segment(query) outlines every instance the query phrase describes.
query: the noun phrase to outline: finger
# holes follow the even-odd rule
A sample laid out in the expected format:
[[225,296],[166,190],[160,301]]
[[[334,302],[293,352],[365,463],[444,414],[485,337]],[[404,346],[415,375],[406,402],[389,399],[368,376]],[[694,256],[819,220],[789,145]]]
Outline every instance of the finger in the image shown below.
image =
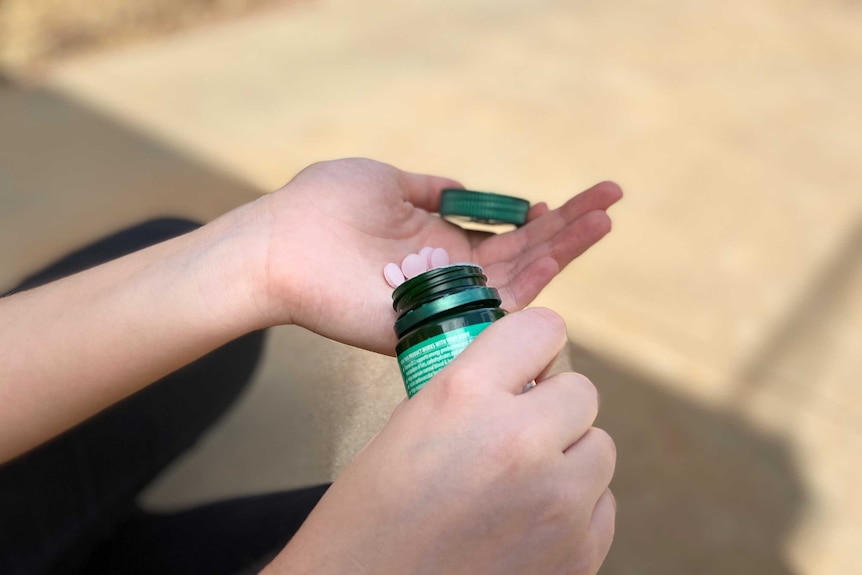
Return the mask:
[[[489,232],[472,230],[468,230],[468,237],[470,244],[474,249],[487,239],[493,237],[504,237],[506,234],[499,235],[493,232]],[[526,220],[528,222],[535,220],[548,212],[549,208],[546,202],[539,202],[539,203],[532,205],[527,213]]]
[[490,283],[497,286],[503,300],[502,307],[509,311],[521,309],[529,305],[547,284],[573,260],[595,244],[611,230],[611,220],[604,211],[593,211],[583,216],[548,242],[533,248],[515,259],[512,265],[508,267],[506,277],[501,277],[494,272],[498,270],[492,267],[487,268]]
[[615,522],[617,506],[616,500],[610,489],[605,489],[596,504],[590,519],[585,542],[591,549],[593,556],[593,564],[597,570],[605,559],[611,547],[615,532]]
[[463,188],[464,186],[457,181],[449,178],[437,176],[407,172],[402,172],[403,184],[405,199],[416,207],[431,212],[439,212],[440,198],[442,190],[448,188]]
[[523,410],[527,412],[542,414],[535,419],[536,423],[532,433],[538,434],[544,443],[553,443],[561,453],[580,440],[591,428],[598,413],[598,395],[595,387],[589,379],[580,374],[568,372],[556,375],[540,382],[537,386],[518,398]]
[[560,209],[563,216],[567,221],[571,221],[583,214],[596,209],[607,209],[622,198],[623,192],[620,186],[616,183],[612,181],[603,181],[594,185],[583,192],[575,196],[565,203]]
[[563,348],[566,340],[566,327],[561,317],[550,310],[543,308],[534,308],[509,315],[491,325],[456,358],[435,377],[426,387],[449,386],[469,386],[470,390],[504,391],[514,395],[520,394],[526,383],[535,379]]
[[531,220],[523,227],[498,236],[479,248],[492,250],[493,254],[480,254],[487,259],[495,261],[511,260],[537,246],[549,241],[566,228],[576,223],[583,216],[594,211],[605,211],[622,197],[622,190],[614,182],[602,182],[575,196],[558,209],[547,212]]
[[564,229],[548,242],[548,253],[558,264],[561,270],[576,257],[583,253],[611,231],[612,225],[611,219],[604,210],[595,210],[585,214]]
[[[514,274],[510,272],[506,277],[501,278],[495,273],[496,269],[492,267],[486,269],[489,285],[496,286],[501,298],[501,307],[510,312],[517,311],[525,308],[560,271],[560,267],[552,257],[542,257],[527,263],[526,267]],[[516,266],[512,265],[509,270],[515,270]]]
[[597,500],[602,492],[607,488],[613,476],[616,463],[616,446],[608,433],[599,428],[592,427],[579,439],[565,451],[565,456],[570,465],[570,478],[588,494],[584,497],[592,497],[592,501]]
[[528,211],[526,221],[529,222],[543,215],[549,211],[548,203],[544,202],[539,202],[539,203],[532,205]]

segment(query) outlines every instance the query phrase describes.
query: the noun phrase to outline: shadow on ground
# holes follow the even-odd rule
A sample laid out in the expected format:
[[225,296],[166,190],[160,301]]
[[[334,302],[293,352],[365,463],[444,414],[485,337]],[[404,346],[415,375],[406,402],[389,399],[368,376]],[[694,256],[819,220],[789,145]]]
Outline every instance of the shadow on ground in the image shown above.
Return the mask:
[[734,573],[787,574],[795,572],[784,561],[786,542],[805,503],[805,493],[787,446],[780,440],[760,433],[736,416],[707,408],[669,394],[657,383],[605,363],[580,348],[573,351],[573,365],[595,382],[603,399],[598,424],[615,438],[618,450],[618,465],[612,488],[618,500],[617,530],[614,545],[601,572],[607,575],[627,574],[721,574]]
[[788,311],[762,344],[740,368],[736,377],[738,402],[743,403],[753,396],[771,380],[770,375],[789,360],[793,361],[794,381],[808,384],[816,382],[835,344],[829,323],[847,312],[847,302],[850,298],[854,277],[862,267],[862,218],[858,218],[850,227],[839,247],[812,278],[809,287],[794,304],[788,307]]
[[[613,486],[619,502],[616,542],[602,572],[606,574],[661,574],[792,573],[782,555],[806,497],[787,448],[780,440],[759,433],[738,418],[671,395],[657,382],[609,365],[583,350],[574,350],[573,366],[595,380],[603,396],[600,424],[615,437],[620,458]],[[0,83],[0,289],[65,252],[107,232],[155,215],[175,215],[207,220],[258,195],[257,190],[59,94],[39,89],[26,89]],[[302,366],[318,357],[313,349],[270,349],[268,362],[277,361],[286,367],[274,376],[273,393],[295,396],[292,405],[309,405],[315,432],[345,433],[343,415],[351,412],[369,435],[384,420],[389,406],[374,405],[362,388],[374,387],[378,373],[364,374],[370,381],[354,387],[353,360],[309,338],[280,339],[285,346],[308,340],[335,369]],[[190,479],[205,482],[237,466],[229,456],[209,458]],[[337,448],[292,447],[289,440],[280,447],[279,457],[337,454]],[[368,363],[391,375],[391,360],[376,359]],[[232,446],[239,453],[255,452],[262,444]],[[345,440],[339,437],[315,438],[323,445]],[[288,381],[302,381],[303,392],[292,391]],[[317,462],[318,468],[338,467],[339,461]],[[271,428],[263,435],[278,436],[283,429]],[[241,465],[242,473],[254,473],[254,465]],[[325,411],[335,397],[339,409]],[[327,373],[328,381],[307,381]],[[276,427],[284,411],[270,419]]]
[[156,216],[175,215],[206,221],[260,195],[252,187],[216,169],[144,136],[140,132],[82,104],[47,89],[19,87],[8,81],[0,81],[0,291],[58,256],[119,228]]
[[[605,575],[721,575],[731,574],[788,575],[795,572],[786,561],[788,541],[808,500],[799,472],[785,441],[757,430],[739,416],[696,403],[668,392],[666,385],[610,363],[571,342],[569,353],[562,356],[553,371],[572,370],[584,373],[595,383],[601,394],[601,411],[596,425],[607,430],[617,443],[618,461],[612,488],[618,500],[617,529],[614,545],[601,572]],[[345,464],[384,423],[404,391],[393,359],[365,355],[355,349],[338,353],[337,344],[311,341],[315,336],[298,338],[312,343],[307,349],[282,349],[279,360],[294,365],[310,360],[324,376],[310,392],[309,404],[317,406],[316,423],[318,429],[338,430],[334,446],[325,454],[332,457],[332,474]],[[344,362],[342,368],[320,364],[329,358]],[[299,366],[298,371],[309,377],[313,370]]]

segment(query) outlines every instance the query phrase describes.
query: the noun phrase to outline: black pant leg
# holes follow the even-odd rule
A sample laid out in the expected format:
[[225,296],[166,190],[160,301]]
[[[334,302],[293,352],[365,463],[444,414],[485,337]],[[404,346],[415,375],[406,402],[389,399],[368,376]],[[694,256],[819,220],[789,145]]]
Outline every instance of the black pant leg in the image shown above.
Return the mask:
[[[165,466],[188,447],[233,403],[249,380],[261,354],[264,334],[256,332],[235,340],[157,382],[41,446],[0,467],[0,573],[71,572],[130,509],[135,496]],[[14,292],[32,288],[195,229],[199,224],[178,219],[159,219],[125,230],[70,255],[23,282]]]
[[300,527],[329,486],[321,485],[297,490],[239,498],[207,505],[173,514],[157,514],[141,513],[130,516],[118,527],[114,536],[103,543],[92,555],[81,571],[89,575],[109,575],[119,573],[130,575],[233,575],[258,572],[279,552]]

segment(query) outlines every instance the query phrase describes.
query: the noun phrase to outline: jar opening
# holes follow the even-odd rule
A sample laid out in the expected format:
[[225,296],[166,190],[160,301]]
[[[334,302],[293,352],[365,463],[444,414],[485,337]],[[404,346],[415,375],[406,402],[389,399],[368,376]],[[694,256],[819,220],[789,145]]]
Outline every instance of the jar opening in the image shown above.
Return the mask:
[[430,270],[406,281],[397,287],[392,293],[394,311],[401,314],[445,295],[449,295],[473,287],[486,287],[487,278],[481,267],[474,264],[455,264]]

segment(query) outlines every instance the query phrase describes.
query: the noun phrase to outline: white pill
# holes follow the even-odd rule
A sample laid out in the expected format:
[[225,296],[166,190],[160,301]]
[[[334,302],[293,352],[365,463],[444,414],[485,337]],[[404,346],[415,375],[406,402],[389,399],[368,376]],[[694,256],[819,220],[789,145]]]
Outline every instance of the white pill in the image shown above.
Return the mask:
[[425,258],[428,269],[432,269],[433,267],[431,260],[431,255],[435,248],[426,246],[420,250],[419,255]]
[[431,256],[432,269],[449,265],[450,261],[449,254],[445,249],[441,248],[435,248],[432,253]]
[[383,270],[384,277],[389,285],[393,288],[395,288],[405,281],[405,277],[399,265],[395,263],[388,263]]
[[406,278],[409,279],[414,277],[428,270],[428,267],[424,257],[418,254],[410,254],[405,257],[401,264],[401,270]]

